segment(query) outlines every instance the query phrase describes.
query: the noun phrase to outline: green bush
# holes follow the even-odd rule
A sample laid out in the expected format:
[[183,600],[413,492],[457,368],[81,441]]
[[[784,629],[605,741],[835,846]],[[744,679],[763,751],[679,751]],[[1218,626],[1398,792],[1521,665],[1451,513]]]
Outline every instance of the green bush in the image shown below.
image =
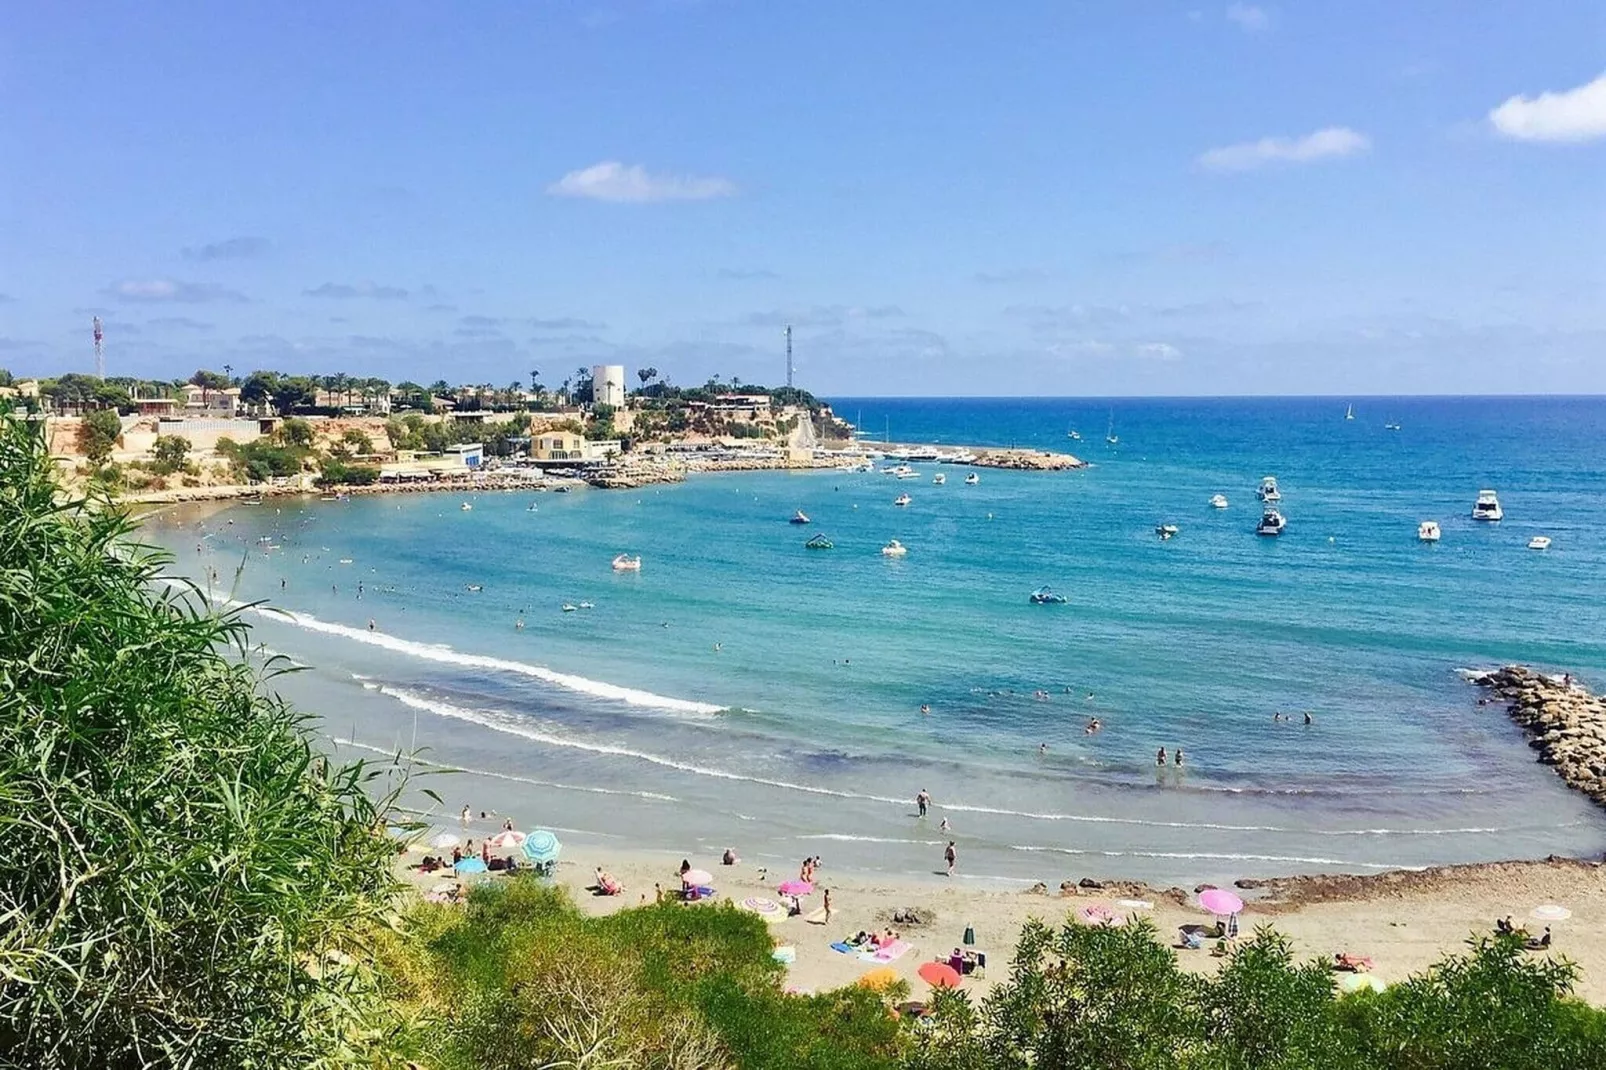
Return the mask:
[[[562,1066],[769,1070],[894,1070],[903,1045],[897,1024],[877,995],[857,989],[814,997],[784,995],[767,925],[755,916],[724,905],[690,909],[670,903],[631,909],[603,918],[585,918],[562,893],[529,876],[475,890],[463,912],[421,905],[411,917],[412,938],[395,940],[387,957],[395,997],[413,1013],[415,1047],[442,1068],[514,1068]],[[505,1045],[486,1041],[497,1034],[510,1040]]]
[[62,499],[40,436],[17,422],[0,420],[0,859],[0,1065],[49,1069],[87,1067],[298,1067],[373,1064],[373,1023],[383,1019],[360,954],[359,936],[384,919],[393,890],[393,844],[383,833],[390,789],[385,770],[360,763],[334,768],[313,753],[302,716],[261,690],[259,677],[239,656],[247,635],[237,616],[216,616],[193,597],[159,582],[168,559],[135,543],[132,521],[109,504]]

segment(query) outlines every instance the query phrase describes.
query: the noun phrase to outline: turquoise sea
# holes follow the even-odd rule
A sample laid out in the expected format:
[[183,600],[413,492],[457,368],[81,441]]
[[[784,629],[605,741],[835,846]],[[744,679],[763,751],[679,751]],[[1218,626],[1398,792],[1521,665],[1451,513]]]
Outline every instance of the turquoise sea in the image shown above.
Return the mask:
[[[423,759],[460,771],[423,777],[453,815],[463,804],[562,829],[566,840],[708,854],[733,844],[750,860],[823,855],[828,866],[919,875],[939,869],[945,839],[957,840],[963,878],[996,883],[1111,874],[1182,883],[1289,872],[1342,871],[1606,850],[1606,817],[1561,785],[1497,708],[1481,706],[1458,670],[1520,660],[1606,685],[1606,399],[847,399],[834,400],[837,413],[895,441],[1069,448],[1094,466],[1056,475],[985,470],[967,487],[963,467],[916,463],[921,479],[838,473],[727,473],[637,492],[386,496],[235,507],[202,519],[165,513],[152,528],[188,576],[221,575],[220,595],[272,604],[250,611],[258,642],[309,668],[280,682],[353,752],[420,748]],[[1280,539],[1256,538],[1256,483],[1267,473],[1279,477],[1288,527]],[[1498,490],[1507,519],[1480,525],[1468,513],[1480,488]],[[1066,606],[1029,605],[1027,594],[1046,582],[1070,598]],[[609,560],[624,550],[644,558],[640,574],[614,574]],[[1183,748],[1185,768],[1156,770],[1156,748]],[[938,801],[930,817],[917,820],[910,800],[923,787]],[[1437,546],[1415,540],[1421,519],[1443,525]],[[815,530],[836,541],[830,552],[803,549]],[[910,548],[903,560],[878,553],[890,537]],[[1162,520],[1181,529],[1170,542],[1154,536]],[[1552,537],[1549,551],[1525,549],[1534,534]]]

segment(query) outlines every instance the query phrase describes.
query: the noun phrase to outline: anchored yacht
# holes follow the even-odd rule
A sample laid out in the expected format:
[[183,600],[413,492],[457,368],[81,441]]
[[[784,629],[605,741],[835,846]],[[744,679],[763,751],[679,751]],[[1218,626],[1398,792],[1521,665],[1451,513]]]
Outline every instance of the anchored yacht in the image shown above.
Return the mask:
[[1497,522],[1503,519],[1503,511],[1495,491],[1491,489],[1484,489],[1479,492],[1471,514],[1472,519],[1482,521]]

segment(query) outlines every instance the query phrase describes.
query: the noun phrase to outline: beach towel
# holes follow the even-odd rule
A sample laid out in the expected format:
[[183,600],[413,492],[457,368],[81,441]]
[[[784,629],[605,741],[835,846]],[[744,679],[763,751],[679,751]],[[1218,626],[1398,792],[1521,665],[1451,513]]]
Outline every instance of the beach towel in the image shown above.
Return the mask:
[[797,954],[795,946],[782,946],[774,949],[772,953],[772,958],[779,963],[790,965],[796,961]]
[[845,942],[836,942],[831,945],[832,950],[845,954],[856,954],[859,950],[852,945]]
[[879,962],[893,962],[912,949],[912,944],[903,940],[899,940],[882,948],[873,957]]

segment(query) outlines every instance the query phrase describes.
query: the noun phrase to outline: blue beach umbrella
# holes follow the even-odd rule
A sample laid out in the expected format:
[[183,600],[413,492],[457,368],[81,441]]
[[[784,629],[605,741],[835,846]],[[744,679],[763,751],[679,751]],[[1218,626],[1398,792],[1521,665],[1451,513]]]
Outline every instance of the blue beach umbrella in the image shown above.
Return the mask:
[[457,875],[480,873],[486,872],[487,866],[481,859],[472,857],[462,859],[455,864],[454,870]]
[[562,845],[554,833],[548,830],[538,829],[528,834],[522,845],[522,851],[526,858],[534,863],[543,865],[555,862],[561,853]]

